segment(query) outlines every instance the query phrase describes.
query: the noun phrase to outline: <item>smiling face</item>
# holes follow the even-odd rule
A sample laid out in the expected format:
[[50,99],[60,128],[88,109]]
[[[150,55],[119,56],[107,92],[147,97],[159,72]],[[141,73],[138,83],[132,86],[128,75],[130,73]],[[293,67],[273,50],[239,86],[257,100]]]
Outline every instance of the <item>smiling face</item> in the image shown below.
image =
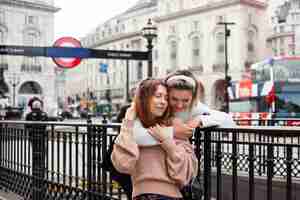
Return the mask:
[[146,128],[153,126],[156,124],[167,124],[170,114],[168,106],[168,90],[164,80],[160,79],[150,78],[152,79],[146,79],[141,82],[138,87],[135,95],[134,102],[136,113],[137,118],[141,121],[142,125]]
[[156,90],[151,98],[149,108],[150,113],[155,117],[162,117],[165,112],[167,108],[168,104],[168,98],[167,89],[165,86],[159,85],[158,86]]
[[193,96],[193,92],[191,90],[187,90],[171,88],[169,92],[169,105],[172,112],[182,112],[187,111],[190,107],[192,103]]

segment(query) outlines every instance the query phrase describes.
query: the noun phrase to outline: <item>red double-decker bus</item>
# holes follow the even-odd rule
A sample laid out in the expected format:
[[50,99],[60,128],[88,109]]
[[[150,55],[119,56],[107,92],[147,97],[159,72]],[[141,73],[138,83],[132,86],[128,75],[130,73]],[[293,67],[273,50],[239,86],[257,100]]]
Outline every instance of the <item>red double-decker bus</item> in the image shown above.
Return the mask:
[[274,57],[251,65],[250,69],[251,75],[249,78],[231,82],[231,84],[228,88],[230,100],[229,105],[229,109],[235,119],[243,125],[258,125],[259,121],[266,120],[272,120],[279,125],[300,126],[300,57]]

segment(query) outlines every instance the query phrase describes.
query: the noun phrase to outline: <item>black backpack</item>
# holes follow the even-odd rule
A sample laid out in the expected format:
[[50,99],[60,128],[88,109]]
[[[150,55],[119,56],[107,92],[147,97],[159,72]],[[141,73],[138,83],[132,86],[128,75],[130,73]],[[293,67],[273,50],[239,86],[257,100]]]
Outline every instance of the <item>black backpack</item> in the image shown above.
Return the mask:
[[[189,183],[189,184],[183,187],[180,191],[183,196],[183,199],[186,200],[200,200],[203,198],[204,192],[203,183],[200,177],[201,176],[200,171],[200,165],[198,165],[198,167],[197,176],[193,178],[192,179]],[[199,151],[201,150],[196,148],[195,151],[196,156],[198,160],[199,163],[200,161],[200,152],[197,152],[197,150]],[[197,137],[195,134],[197,128],[193,130],[193,134],[196,138],[194,139],[198,140],[200,139],[199,137],[201,136],[197,135]],[[190,143],[192,143],[192,141],[190,138]],[[199,134],[199,131],[198,132]]]
[[125,192],[129,200],[130,198],[131,200],[132,192],[132,183],[130,175],[122,173],[121,173],[115,169],[111,160],[111,156],[113,149],[113,148],[115,141],[116,138],[115,138],[110,145],[104,157],[102,165],[103,170],[110,172],[111,177],[114,181],[118,182]]

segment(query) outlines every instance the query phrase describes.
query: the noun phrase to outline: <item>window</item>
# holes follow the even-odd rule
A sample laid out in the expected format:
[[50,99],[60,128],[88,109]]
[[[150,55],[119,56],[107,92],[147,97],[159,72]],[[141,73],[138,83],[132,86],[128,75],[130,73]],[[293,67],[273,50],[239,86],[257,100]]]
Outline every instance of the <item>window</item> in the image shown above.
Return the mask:
[[167,14],[171,12],[171,8],[170,3],[166,3],[166,12]]
[[137,79],[139,80],[143,79],[143,66],[141,61],[138,62],[137,73]]
[[154,60],[158,60],[158,55],[159,57],[158,53],[158,50],[156,48],[154,51]]
[[175,34],[176,33],[176,29],[174,25],[171,25],[169,28],[170,35],[171,34]]
[[[0,55],[0,68],[5,69],[7,69],[8,68],[7,63],[6,56],[4,55]],[[3,44],[4,42],[4,38],[5,34],[4,31],[0,30],[0,44]]]
[[177,43],[176,41],[172,41],[170,44],[170,62],[171,68],[176,69],[177,69],[177,63],[178,65],[177,61],[178,57],[177,59]]
[[285,54],[284,48],[280,48],[280,55],[282,56],[286,55]]
[[193,31],[197,31],[199,27],[199,21],[193,21],[193,25],[192,29]]
[[201,64],[201,57],[200,53],[201,55],[200,48],[200,39],[197,35],[196,37],[192,38],[192,66],[200,66]]
[[251,24],[252,24],[252,20],[253,22],[252,18],[252,14],[248,14],[248,23]]
[[38,22],[38,18],[35,16],[27,16],[26,20],[26,24],[31,25],[36,25]]
[[276,48],[273,48],[273,52],[274,56],[277,56],[278,54],[278,52]]
[[217,24],[219,22],[224,22],[224,17],[222,16],[217,16],[216,20]]
[[280,40],[280,45],[283,46],[284,44],[284,38],[281,37]]
[[[41,66],[38,57],[24,57],[23,64],[21,67],[21,71],[26,72],[41,72]],[[28,46],[37,46],[38,44],[38,33],[31,31],[33,32],[27,32],[24,37],[24,44]]]
[[34,17],[32,16],[28,16],[28,24],[34,24]]
[[132,24],[134,30],[138,30],[138,23],[136,19],[133,19]]
[[218,32],[216,35],[216,64],[222,65],[223,63],[224,65],[225,59],[225,40],[224,33],[222,32]]
[[4,33],[1,29],[0,31],[0,43],[3,44],[4,42]]
[[5,21],[4,16],[5,16],[3,11],[0,10],[0,23],[4,23]]
[[292,45],[289,45],[289,54],[290,56],[295,55],[294,44],[290,44]]
[[284,26],[280,26],[279,28],[279,32],[282,33],[284,32]]
[[248,37],[247,52],[247,60],[250,62],[254,62],[255,58],[255,32],[253,30],[249,30],[248,33]]

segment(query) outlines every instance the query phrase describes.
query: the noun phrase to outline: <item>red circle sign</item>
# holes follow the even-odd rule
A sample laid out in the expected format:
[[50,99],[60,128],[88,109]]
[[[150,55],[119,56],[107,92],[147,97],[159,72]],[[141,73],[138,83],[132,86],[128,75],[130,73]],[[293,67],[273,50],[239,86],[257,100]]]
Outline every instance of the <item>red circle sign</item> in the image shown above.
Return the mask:
[[[80,64],[81,60],[80,58],[62,58],[56,57],[58,58],[53,58],[53,60],[56,64],[58,67],[65,68],[72,68]],[[55,42],[53,46],[56,47],[81,47],[81,42],[76,39],[72,37],[62,37],[55,41]]]

